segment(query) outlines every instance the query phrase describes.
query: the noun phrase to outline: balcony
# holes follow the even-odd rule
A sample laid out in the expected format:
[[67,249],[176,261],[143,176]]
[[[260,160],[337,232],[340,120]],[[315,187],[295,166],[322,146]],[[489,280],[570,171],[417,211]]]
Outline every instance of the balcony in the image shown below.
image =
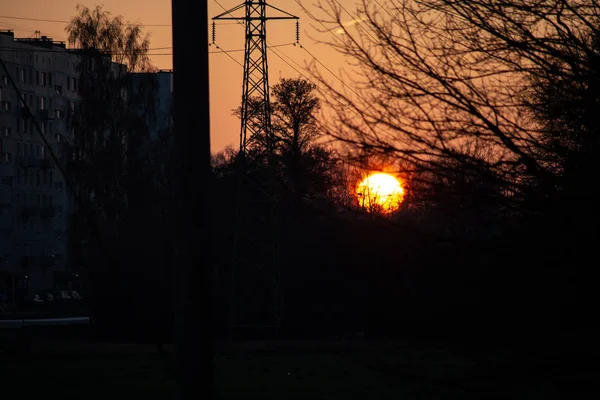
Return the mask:
[[53,266],[55,263],[55,257],[53,256],[42,256],[41,259],[41,264],[44,266]]
[[13,177],[11,176],[5,176],[0,178],[0,184],[5,185],[11,187],[13,186]]
[[45,109],[43,110],[38,110],[38,118],[42,120],[48,120],[53,119],[53,115],[52,114],[49,110]]
[[19,107],[18,109],[18,113],[17,113],[19,118],[28,119],[26,118],[31,118],[31,115],[29,110],[25,107]]
[[35,167],[39,166],[40,160],[35,158],[36,157],[28,157],[20,156],[17,161],[20,166],[23,167]]
[[21,209],[21,214],[22,218],[27,219],[32,217],[36,215],[36,213],[37,209],[35,207],[31,206],[22,206]]
[[50,160],[50,159],[45,158],[47,159],[42,159],[37,161],[39,161],[39,165],[41,169],[47,169],[52,167],[52,164]]
[[40,209],[40,217],[43,218],[50,218],[55,216],[55,210],[53,206],[45,206]]
[[28,269],[31,265],[32,267],[33,261],[34,261],[32,256],[21,256],[21,268],[26,269]]

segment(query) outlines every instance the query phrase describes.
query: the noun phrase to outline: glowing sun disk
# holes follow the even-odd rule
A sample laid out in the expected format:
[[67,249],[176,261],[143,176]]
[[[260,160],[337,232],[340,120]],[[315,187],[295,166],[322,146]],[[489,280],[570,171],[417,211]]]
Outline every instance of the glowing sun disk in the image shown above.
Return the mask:
[[404,191],[399,180],[392,175],[385,173],[376,173],[367,177],[357,185],[356,192],[360,205],[368,211],[373,211],[394,212],[399,208],[404,196]]

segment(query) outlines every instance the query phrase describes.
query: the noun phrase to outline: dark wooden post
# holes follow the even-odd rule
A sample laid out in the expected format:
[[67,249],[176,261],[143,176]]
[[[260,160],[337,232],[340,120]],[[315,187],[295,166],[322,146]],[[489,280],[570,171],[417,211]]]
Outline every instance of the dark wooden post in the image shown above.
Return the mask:
[[174,267],[176,271],[175,296],[175,337],[177,370],[184,399],[212,398],[212,356],[213,342],[209,279],[210,230],[208,209],[210,166],[209,84],[208,59],[207,1],[172,0],[173,68],[175,149],[177,158],[176,193],[176,254]]

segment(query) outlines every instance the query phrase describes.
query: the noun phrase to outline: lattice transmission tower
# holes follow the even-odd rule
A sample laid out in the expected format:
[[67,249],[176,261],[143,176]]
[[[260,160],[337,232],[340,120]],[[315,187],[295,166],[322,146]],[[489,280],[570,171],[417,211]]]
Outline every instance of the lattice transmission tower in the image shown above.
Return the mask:
[[[281,284],[279,266],[279,237],[274,154],[275,150],[275,138],[271,123],[267,54],[267,20],[296,19],[296,42],[299,37],[298,17],[268,4],[263,0],[249,0],[212,18],[213,22],[213,44],[215,44],[215,20],[235,20],[245,25],[245,48],[241,106],[240,110],[241,128],[237,168],[238,182],[236,220],[231,284],[229,327],[231,336],[239,329],[258,329],[279,333],[281,319]],[[234,15],[241,10],[246,11],[242,17]],[[273,11],[279,15],[268,16],[266,11]]]

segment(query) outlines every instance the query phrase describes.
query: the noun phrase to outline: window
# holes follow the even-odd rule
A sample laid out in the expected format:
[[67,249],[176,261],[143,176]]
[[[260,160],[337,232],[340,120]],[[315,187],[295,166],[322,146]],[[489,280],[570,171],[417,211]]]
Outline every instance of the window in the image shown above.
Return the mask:
[[2,88],[0,88],[0,100],[1,102],[3,97],[2,94]]
[[29,146],[29,157],[34,157],[34,148],[33,144],[30,143]]
[[8,137],[12,136],[11,135],[11,128],[9,127],[3,127],[2,130],[3,136]]
[[5,74],[2,78],[2,82],[4,85],[8,85],[8,76],[6,75]]
[[52,121],[48,121],[48,134],[51,135],[53,134],[53,123]]
[[[41,181],[41,177],[40,170],[37,170],[36,177],[36,185],[39,186],[40,186]],[[38,206],[39,204],[39,194],[37,200]]]
[[23,157],[27,157],[29,154],[27,143],[26,145],[24,142],[23,147]]
[[49,184],[52,185],[53,177],[52,170],[49,170]]
[[20,128],[21,133],[27,133],[27,120],[25,119],[21,119],[20,121],[21,125],[21,130]]
[[23,121],[19,118],[17,118],[17,133],[21,133],[24,131],[21,128],[21,121]]
[[46,156],[45,147],[43,144],[41,147],[41,159],[46,159]]
[[20,78],[20,72],[22,70],[18,67],[16,67],[16,72],[17,80],[21,79]]
[[26,83],[26,70],[22,69],[21,68],[18,78],[21,83]]
[[47,184],[47,171],[43,171],[42,174],[42,184]]
[[71,78],[69,77],[65,78],[67,79],[67,90],[71,90]]
[[47,195],[43,194],[42,197],[42,206],[46,206],[47,202]]
[[29,72],[29,75],[28,84],[32,84],[33,82],[33,70],[30,69],[28,72]]
[[47,82],[46,81],[46,74],[45,72],[41,72],[41,86],[46,86]]
[[60,134],[56,134],[56,142],[58,143],[62,143],[62,135]]
[[[39,71],[37,71],[35,72],[36,78],[36,85],[38,85],[39,87],[40,83],[40,75]],[[37,59],[37,56],[36,57]]]
[[72,83],[73,87],[73,91],[75,91],[76,93],[77,89],[77,79],[75,78],[73,78],[73,82]]
[[6,101],[2,101],[1,104],[1,109],[5,111],[10,111],[10,102]]
[[48,104],[48,109],[51,110],[53,106],[53,100],[50,96],[48,99],[47,106]]
[[46,126],[45,122],[41,122],[39,125],[41,132],[42,135],[46,134],[45,133],[45,124]]
[[41,152],[40,145],[36,145],[36,158],[40,159],[41,157]]
[[[16,192],[18,193],[15,193],[15,204],[18,205],[20,204],[20,193]],[[17,177],[18,179],[18,176]]]
[[39,110],[45,110],[46,108],[47,103],[46,102],[46,98],[42,96],[40,97],[38,97],[38,104]]
[[[39,208],[40,205],[40,194],[37,194],[36,197],[36,203]],[[38,172],[38,176],[39,178],[39,174]]]

